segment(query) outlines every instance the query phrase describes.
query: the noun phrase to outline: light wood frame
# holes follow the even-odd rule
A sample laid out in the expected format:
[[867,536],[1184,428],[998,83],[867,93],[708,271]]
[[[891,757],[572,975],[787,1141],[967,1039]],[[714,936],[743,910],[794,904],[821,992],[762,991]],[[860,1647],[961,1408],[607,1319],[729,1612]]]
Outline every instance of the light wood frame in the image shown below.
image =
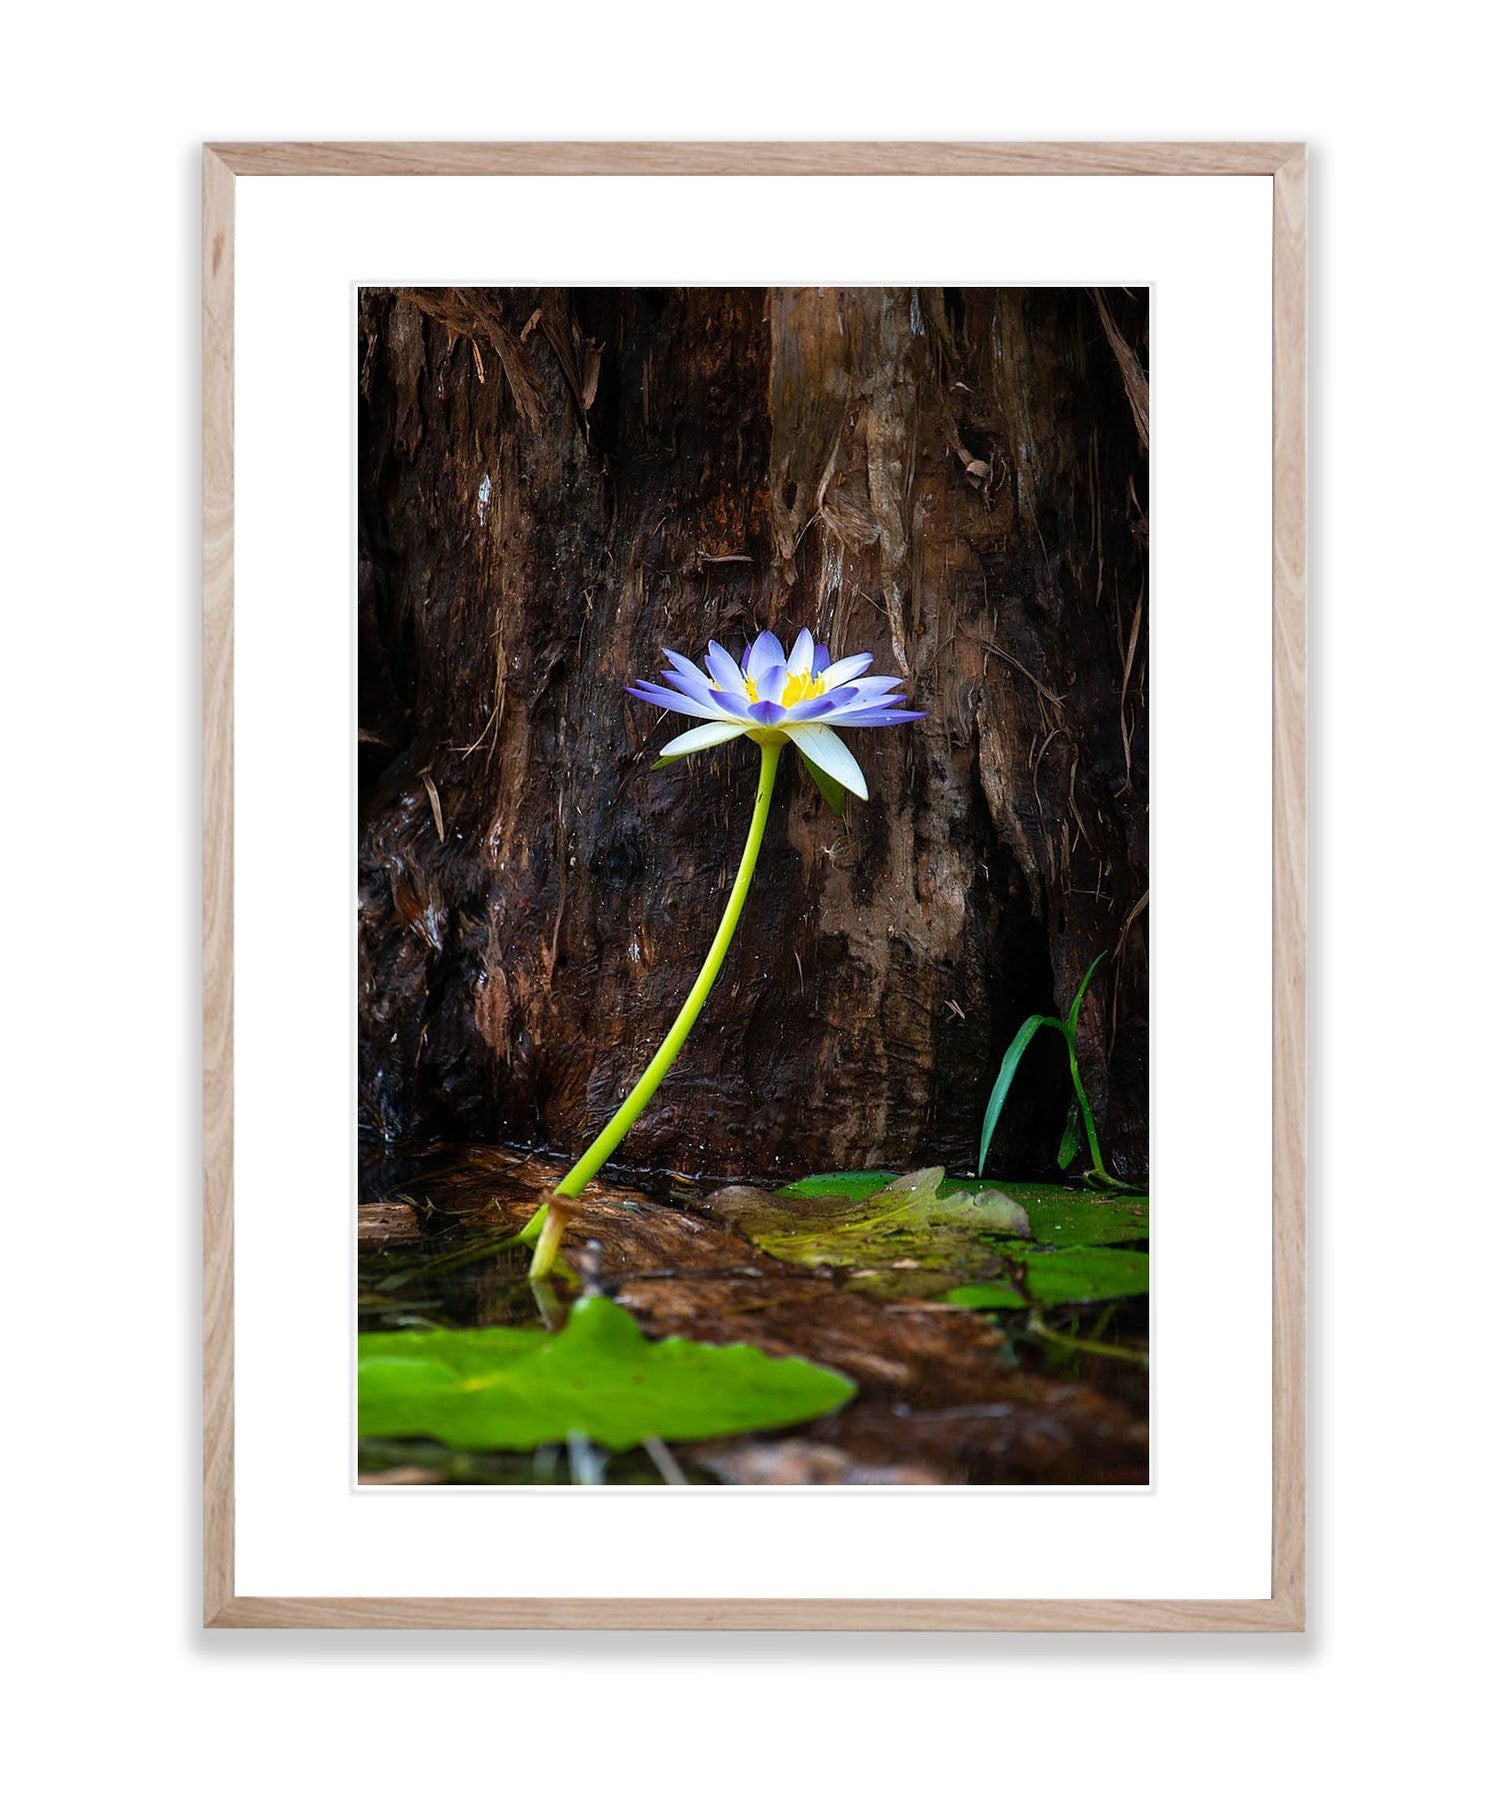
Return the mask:
[[[205,146],[203,172],[204,1337],[204,1622],[213,1627],[1296,1632],[1305,1628],[1305,571],[1306,571],[1306,146],[1293,143],[238,143]],[[233,835],[232,835],[234,181],[239,176],[397,176],[599,175],[1235,175],[1273,177],[1273,1591],[1267,1600],[1182,1601],[270,1597],[239,1595],[234,1588],[232,1245]]]

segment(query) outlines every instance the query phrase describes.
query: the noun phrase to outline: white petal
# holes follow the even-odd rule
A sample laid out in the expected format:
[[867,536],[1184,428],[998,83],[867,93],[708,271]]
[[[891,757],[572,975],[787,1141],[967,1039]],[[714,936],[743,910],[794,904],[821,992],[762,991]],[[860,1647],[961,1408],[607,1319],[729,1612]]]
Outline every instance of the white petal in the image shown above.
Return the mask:
[[792,721],[781,727],[802,753],[834,780],[861,799],[868,800],[868,790],[863,774],[852,754],[832,729],[820,722],[800,723]]
[[815,643],[810,631],[804,628],[799,633],[787,659],[787,670],[789,675],[807,675],[811,673],[815,648]]
[[675,737],[662,747],[659,753],[661,760],[672,760],[727,741],[742,734],[751,727],[745,722],[725,723],[708,724],[691,729]]
[[823,675],[826,690],[830,690],[864,674],[873,662],[873,655],[866,653],[861,653],[833,662]]

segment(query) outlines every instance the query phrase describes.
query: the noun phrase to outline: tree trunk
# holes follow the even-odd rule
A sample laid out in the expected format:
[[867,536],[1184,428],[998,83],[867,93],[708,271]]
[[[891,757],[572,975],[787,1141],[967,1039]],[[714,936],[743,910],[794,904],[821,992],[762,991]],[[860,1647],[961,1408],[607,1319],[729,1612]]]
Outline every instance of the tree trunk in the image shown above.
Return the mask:
[[[657,676],[664,645],[698,657],[710,636],[735,647],[764,625],[788,639],[804,623],[839,654],[869,648],[930,716],[912,727],[849,733],[872,796],[838,821],[788,756],[747,914],[696,1033],[620,1153],[626,1166],[760,1177],[856,1166],[971,1165],[984,1106],[1006,1045],[1028,1013],[1065,1011],[1088,963],[1108,949],[1082,1018],[1081,1065],[1112,1165],[1141,1177],[1147,1157],[1146,296],[1118,290],[591,290],[365,291],[360,302],[360,1115],[370,1145],[509,1140],[579,1153],[653,1054],[700,966],[739,858],[759,757],[744,739],[651,773],[656,746],[682,726],[621,693],[632,678]],[[1046,1031],[1025,1058],[991,1160],[1008,1174],[1053,1166],[1070,1093],[1061,1039]]]

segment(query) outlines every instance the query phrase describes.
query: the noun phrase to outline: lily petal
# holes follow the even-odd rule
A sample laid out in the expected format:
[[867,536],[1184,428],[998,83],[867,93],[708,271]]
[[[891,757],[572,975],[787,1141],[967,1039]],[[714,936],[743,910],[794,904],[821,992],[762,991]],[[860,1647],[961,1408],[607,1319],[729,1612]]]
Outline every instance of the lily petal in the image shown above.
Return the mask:
[[756,677],[757,696],[759,700],[780,703],[788,685],[789,674],[785,664],[777,662],[768,666],[762,676]]
[[786,660],[788,675],[811,675],[815,651],[815,642],[809,629],[803,628],[799,633]]
[[868,653],[862,653],[833,662],[823,674],[824,686],[830,690],[860,676],[872,665],[873,655]]
[[713,687],[701,672],[695,671],[690,675],[666,672],[662,679],[673,688],[712,710],[710,716],[748,717],[748,703],[745,698]]
[[826,716],[837,710],[837,700],[835,695],[821,695],[802,700],[785,709],[787,719],[792,721],[803,720],[811,720]]
[[851,713],[837,714],[835,721],[839,729],[885,726],[917,721],[928,716],[925,712],[897,709],[869,708]]
[[898,691],[883,695],[862,696],[850,695],[847,699],[843,698],[844,689],[830,696],[834,699],[838,716],[843,718],[873,710],[883,710],[906,707],[909,703],[906,694]]
[[812,666],[813,676],[824,675],[831,663],[831,653],[826,645],[817,644],[814,651]]
[[836,704],[836,696],[833,710],[828,721],[837,727],[877,711],[881,712],[908,706],[909,702],[904,694],[897,694],[884,698],[880,698],[842,706]]
[[868,800],[868,789],[861,769],[851,753],[829,726],[818,722],[804,723],[788,722],[783,728],[802,754],[846,789],[862,799]]
[[720,722],[695,727],[675,737],[662,747],[658,755],[661,760],[672,760],[720,744],[743,734],[748,727],[743,724]]
[[647,681],[642,680],[626,688],[625,692],[630,696],[670,711],[722,722],[724,717],[723,709],[716,704],[710,705]]
[[745,681],[739,665],[731,655],[717,641],[710,641],[705,659],[710,674],[721,690],[745,696]]
[[775,666],[785,664],[785,652],[777,637],[768,630],[762,632],[750,646],[746,656],[745,675],[760,689],[765,675]]
[[677,672],[686,676],[695,677],[700,680],[704,679],[702,670],[687,658],[670,649],[664,649],[663,654]]
[[902,676],[883,676],[858,679],[841,684],[836,695],[841,701],[847,696],[858,696],[862,698],[873,698],[891,694],[904,685]]

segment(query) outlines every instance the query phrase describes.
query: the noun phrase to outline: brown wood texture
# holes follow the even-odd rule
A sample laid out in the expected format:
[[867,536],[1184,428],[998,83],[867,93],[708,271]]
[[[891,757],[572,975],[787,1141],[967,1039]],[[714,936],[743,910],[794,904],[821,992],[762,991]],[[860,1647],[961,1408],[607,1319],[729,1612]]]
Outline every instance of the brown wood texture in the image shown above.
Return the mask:
[[[204,1404],[205,1405],[205,1621],[216,1627],[1299,1631],[1305,1625],[1305,154],[1299,145],[225,145],[204,153],[205,1097]],[[1043,173],[1273,174],[1275,178],[1275,1191],[1273,1597],[1196,1602],[280,1598],[236,1594],[233,1565],[232,1360],[232,271],[234,174]]]
[[1057,1632],[1185,1632],[1252,1633],[1298,1631],[1304,1627],[1300,1611],[1278,1599],[1241,1601],[907,1600],[604,1599],[368,1598],[266,1598],[237,1596],[207,1622],[214,1628],[507,1629]]
[[202,176],[203,246],[203,752],[203,1069],[204,1225],[203,1229],[204,1603],[209,1618],[221,1613],[233,1594],[233,808],[233,403],[234,177],[225,163],[210,151],[204,153]]
[[229,142],[209,146],[235,174],[265,176],[392,176],[579,175],[610,177],[638,175],[975,175],[1274,175],[1299,151],[1291,143],[1104,143],[1070,142],[1037,143],[925,142],[804,143],[760,142],[351,143]]
[[[737,1178],[793,1177],[819,1168],[971,1166],[986,1097],[1006,1047],[1029,1014],[1065,1012],[1090,963],[1104,953],[1078,1049],[1114,1172],[1147,1178],[1148,863],[1146,293],[832,288],[817,290],[428,290],[364,293],[360,313],[360,1131],[366,1149],[501,1140],[576,1152],[600,1130],[649,1058],[700,967],[740,851],[758,760],[746,742],[652,773],[654,751],[689,722],[624,697],[628,680],[660,675],[663,645],[688,654],[806,625],[839,656],[867,648],[928,716],[898,730],[849,733],[871,790],[839,823],[789,758],[746,914],[703,1021],[617,1157],[625,1166]],[[1046,1173],[1071,1097],[1064,1046],[1048,1034],[1023,1064],[994,1145],[995,1166]],[[400,1160],[368,1166],[367,1198],[404,1177]]]
[[1274,179],[1273,354],[1273,771],[1272,776],[1273,888],[1273,1400],[1274,1405],[1272,1589],[1302,1628],[1305,1614],[1306,1412],[1306,630],[1307,162],[1300,148],[1277,169]]

